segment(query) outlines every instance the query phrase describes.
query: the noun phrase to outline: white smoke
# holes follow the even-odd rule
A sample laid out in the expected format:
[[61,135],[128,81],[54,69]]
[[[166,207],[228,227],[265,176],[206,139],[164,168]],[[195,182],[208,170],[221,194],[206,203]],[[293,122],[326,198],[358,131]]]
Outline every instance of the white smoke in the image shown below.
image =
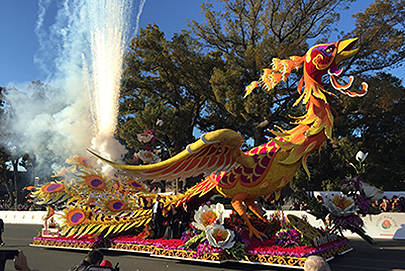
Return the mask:
[[136,19],[134,35],[137,35],[138,34],[140,18],[143,11],[143,8],[146,2],[146,0],[141,0],[139,4],[138,13],[136,17]]
[[53,86],[34,83],[25,88],[19,87],[8,88],[7,100],[10,105],[11,117],[6,123],[7,131],[9,135],[6,143],[9,148],[14,154],[19,155],[27,153],[36,158],[35,164],[37,168],[38,173],[44,172],[51,173],[50,169],[57,171],[64,160],[75,154],[80,155],[85,155],[85,148],[89,146],[92,135],[90,123],[87,114],[83,113],[85,105],[83,100],[69,101],[69,98],[59,85],[55,82]]
[[[9,134],[6,144],[15,153],[28,153],[35,157],[38,170],[42,167],[56,171],[65,160],[73,155],[88,156],[85,149],[89,147],[109,159],[118,160],[127,152],[113,137],[115,126],[116,116],[108,116],[112,121],[99,116],[100,112],[105,112],[110,105],[113,111],[117,111],[118,90],[124,50],[128,40],[128,22],[131,9],[131,0],[67,0],[63,2],[48,0],[39,0],[38,20],[35,29],[40,46],[37,54],[34,58],[35,62],[47,76],[41,83],[35,81],[26,87],[19,85],[9,86],[7,95],[8,109],[7,130]],[[141,0],[136,21],[137,29],[142,10],[146,0]],[[111,81],[112,89],[105,89],[97,93],[99,85],[104,85]],[[100,104],[101,97],[108,97],[109,105]],[[97,81],[97,76],[104,80],[109,76],[116,77],[108,81]],[[101,128],[105,122],[109,122],[109,128]],[[49,17],[54,18],[55,22],[49,23]],[[111,45],[110,40],[119,43]],[[117,59],[118,64],[110,63]],[[57,10],[56,14],[52,14],[52,10]],[[101,62],[97,64],[96,58]],[[100,41],[96,45],[95,40]],[[106,57],[110,57],[106,63]],[[114,92],[113,96],[107,96]]]

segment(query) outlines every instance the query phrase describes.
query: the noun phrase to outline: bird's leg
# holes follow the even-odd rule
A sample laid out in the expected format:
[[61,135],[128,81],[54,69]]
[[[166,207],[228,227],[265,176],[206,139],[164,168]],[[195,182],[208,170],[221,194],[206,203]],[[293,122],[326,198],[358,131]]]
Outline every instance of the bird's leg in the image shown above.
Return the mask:
[[247,199],[244,201],[247,206],[258,218],[267,223],[268,221],[263,215],[260,211],[256,204],[255,203],[255,199],[249,198],[251,199]]
[[264,236],[264,234],[253,227],[247,215],[244,207],[242,203],[249,195],[249,194],[245,192],[241,192],[234,195],[231,203],[236,212],[239,214],[244,221],[248,227],[250,238],[253,234],[256,238],[262,240],[262,236]]

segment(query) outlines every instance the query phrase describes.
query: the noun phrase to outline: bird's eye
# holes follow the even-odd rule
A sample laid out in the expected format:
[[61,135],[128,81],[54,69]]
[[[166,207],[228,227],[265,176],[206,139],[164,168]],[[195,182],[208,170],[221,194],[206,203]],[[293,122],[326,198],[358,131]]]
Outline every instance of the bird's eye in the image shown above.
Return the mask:
[[333,46],[328,46],[330,47],[327,47],[325,51],[328,53],[331,53],[333,50],[334,49]]

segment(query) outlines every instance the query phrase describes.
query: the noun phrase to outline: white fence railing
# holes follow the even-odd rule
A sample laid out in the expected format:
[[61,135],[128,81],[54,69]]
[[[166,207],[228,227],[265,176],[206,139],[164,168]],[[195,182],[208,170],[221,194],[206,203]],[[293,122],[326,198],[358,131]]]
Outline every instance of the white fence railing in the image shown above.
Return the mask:
[[[405,213],[387,212],[372,216],[367,216],[363,218],[365,229],[370,236],[374,238],[396,239],[405,240]],[[34,224],[41,225],[46,214],[46,211],[0,211],[0,217],[5,223],[12,224]],[[304,211],[283,211],[284,215],[293,214],[299,217],[306,216],[309,223],[316,227],[324,226],[320,220],[316,220],[313,216]],[[345,232],[345,236],[357,236],[349,232]],[[274,211],[267,211],[271,214]],[[227,210],[228,215],[231,210]]]

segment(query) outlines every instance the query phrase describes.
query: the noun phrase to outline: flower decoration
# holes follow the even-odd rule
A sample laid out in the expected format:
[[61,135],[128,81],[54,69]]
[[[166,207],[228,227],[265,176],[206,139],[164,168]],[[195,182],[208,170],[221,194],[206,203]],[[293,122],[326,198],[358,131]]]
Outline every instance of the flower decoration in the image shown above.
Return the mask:
[[138,153],[134,153],[134,158],[133,156],[132,164],[134,164],[138,162],[139,161],[139,157]]
[[84,212],[80,209],[76,208],[74,209],[72,209],[67,212],[65,218],[66,216],[66,221],[70,226],[74,226],[82,223],[86,220],[86,216]]
[[354,199],[356,205],[359,209],[358,212],[362,214],[366,214],[369,212],[370,204],[367,198],[364,194],[358,194]]
[[218,203],[215,205],[209,205],[211,206],[206,205],[200,206],[198,210],[195,213],[194,218],[195,222],[192,222],[192,225],[198,229],[204,231],[208,228],[212,228],[213,227],[215,223],[223,224],[224,216],[223,218],[224,207],[222,204]]
[[287,230],[280,230],[276,235],[276,244],[282,247],[292,247],[301,246],[303,245],[301,239],[302,239],[302,235],[301,234],[298,230],[294,229],[291,229]]
[[347,195],[352,196],[358,192],[356,191],[359,191],[362,180],[361,178],[357,178],[357,176],[352,177],[347,177],[342,181],[341,188],[342,192]]
[[51,184],[44,185],[41,189],[42,192],[45,193],[53,193],[58,192],[66,190],[65,189],[63,185],[64,184],[58,183],[49,183]]
[[382,198],[384,193],[383,191],[373,186],[367,184],[363,182],[361,182],[360,187],[361,190],[369,200],[373,201],[378,200]]
[[91,165],[89,159],[85,157],[79,156],[77,158],[77,163],[86,167],[91,167]]
[[158,126],[162,126],[163,125],[163,121],[161,119],[157,119],[156,125]]
[[154,153],[155,152],[144,150],[140,151],[139,151],[138,155],[139,157],[144,163],[149,164],[155,163],[159,162],[159,156]]
[[233,231],[227,229],[222,225],[213,225],[213,227],[206,230],[206,233],[207,239],[210,245],[214,247],[218,247],[224,249],[229,249],[233,247],[235,243],[234,239],[235,235]]
[[117,215],[117,213],[120,213],[128,215],[132,215],[136,209],[134,205],[134,199],[131,195],[127,193],[111,192],[106,192],[103,194],[98,194],[96,200],[92,204],[100,208],[100,210],[103,214],[108,216]]
[[155,130],[149,130],[145,131],[145,132],[141,134],[137,134],[137,138],[139,142],[144,143],[145,143],[145,144],[150,142],[155,138],[154,131]]
[[119,200],[115,199],[117,200],[112,200],[108,202],[107,207],[110,211],[115,212],[117,212],[125,210],[130,209],[123,201]]
[[105,184],[103,177],[98,175],[92,174],[85,177],[84,176],[84,181],[86,185],[90,188],[98,190],[105,190],[106,187]]
[[143,186],[141,182],[140,182],[134,178],[127,176],[123,177],[123,178],[129,186],[129,187],[133,189],[142,191],[146,191],[144,186]]
[[334,224],[338,227],[345,230],[350,230],[351,232],[355,232],[359,234],[364,224],[361,218],[357,215],[352,214],[346,217],[336,217],[334,220]]
[[350,215],[354,213],[359,210],[355,204],[354,200],[352,198],[348,197],[331,194],[332,195],[326,195],[323,205],[328,209],[333,216],[341,217],[345,217]]
[[359,151],[356,155],[356,160],[359,162],[365,162],[363,161],[367,158],[368,154],[368,153],[365,154],[361,151]]
[[365,173],[366,166],[363,163],[367,157],[368,155],[368,153],[365,154],[361,151],[359,151],[356,155],[356,157],[355,158],[358,163],[358,165],[355,165],[352,163],[349,164],[355,169],[356,173],[358,176]]

